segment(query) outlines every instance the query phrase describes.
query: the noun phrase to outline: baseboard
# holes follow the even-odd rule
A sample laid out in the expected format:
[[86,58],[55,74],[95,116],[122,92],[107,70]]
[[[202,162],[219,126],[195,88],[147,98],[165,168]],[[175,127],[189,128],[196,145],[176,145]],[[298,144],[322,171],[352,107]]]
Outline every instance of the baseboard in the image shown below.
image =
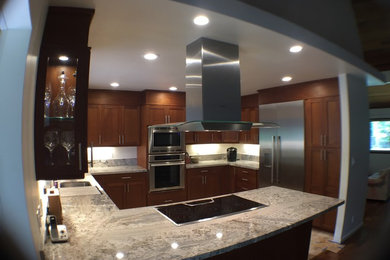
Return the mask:
[[335,243],[342,244],[351,236],[358,230],[363,226],[363,222],[359,222],[361,223],[358,225],[349,232],[341,237],[341,241],[340,242],[336,241],[334,239],[330,240]]

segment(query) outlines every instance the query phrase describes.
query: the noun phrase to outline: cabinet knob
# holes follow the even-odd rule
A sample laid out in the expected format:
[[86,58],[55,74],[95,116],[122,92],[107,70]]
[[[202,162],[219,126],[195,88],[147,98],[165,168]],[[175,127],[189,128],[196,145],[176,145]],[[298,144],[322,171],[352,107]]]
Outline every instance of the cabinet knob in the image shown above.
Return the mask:
[[170,199],[168,200],[164,200],[164,203],[169,203],[174,201]]

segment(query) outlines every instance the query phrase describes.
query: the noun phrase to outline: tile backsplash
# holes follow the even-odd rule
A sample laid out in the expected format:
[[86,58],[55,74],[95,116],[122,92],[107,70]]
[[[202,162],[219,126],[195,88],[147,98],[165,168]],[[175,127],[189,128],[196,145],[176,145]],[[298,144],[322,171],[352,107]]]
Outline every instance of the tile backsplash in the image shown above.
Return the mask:
[[94,160],[93,163],[93,167],[106,167],[125,166],[136,166],[137,164],[137,158],[128,158],[126,159],[118,159],[100,160]]

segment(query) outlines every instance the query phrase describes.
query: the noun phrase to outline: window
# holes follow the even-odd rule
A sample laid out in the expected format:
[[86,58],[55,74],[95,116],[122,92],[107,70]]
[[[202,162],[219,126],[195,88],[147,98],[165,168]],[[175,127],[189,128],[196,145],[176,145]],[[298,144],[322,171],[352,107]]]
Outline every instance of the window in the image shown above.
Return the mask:
[[373,152],[385,152],[390,153],[390,119],[374,119],[376,120],[371,120],[370,125],[370,151]]

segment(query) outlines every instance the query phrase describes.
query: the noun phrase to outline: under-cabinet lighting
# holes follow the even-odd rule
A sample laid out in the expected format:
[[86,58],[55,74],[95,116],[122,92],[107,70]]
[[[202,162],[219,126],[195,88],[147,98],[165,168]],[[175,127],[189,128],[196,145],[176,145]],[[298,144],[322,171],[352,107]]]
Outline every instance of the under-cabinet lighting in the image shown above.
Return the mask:
[[172,91],[176,91],[177,89],[177,87],[176,86],[173,86],[169,87],[169,90]]
[[286,76],[281,79],[283,82],[288,82],[292,80],[292,77],[290,76]]
[[68,61],[69,59],[69,57],[65,56],[59,56],[59,60],[64,61]]
[[291,47],[290,47],[289,51],[292,53],[297,53],[301,51],[303,47],[300,45],[295,45]]
[[198,15],[200,16],[196,16],[193,20],[194,24],[201,26],[207,25],[209,22],[209,18],[203,15]]
[[221,232],[217,232],[216,235],[217,238],[220,239],[223,237],[223,233]]
[[109,84],[111,85],[109,86],[114,87],[119,87],[120,86],[118,82],[113,82]]
[[145,54],[144,55],[144,59],[149,60],[156,60],[158,57],[158,55],[154,53],[150,52]]

